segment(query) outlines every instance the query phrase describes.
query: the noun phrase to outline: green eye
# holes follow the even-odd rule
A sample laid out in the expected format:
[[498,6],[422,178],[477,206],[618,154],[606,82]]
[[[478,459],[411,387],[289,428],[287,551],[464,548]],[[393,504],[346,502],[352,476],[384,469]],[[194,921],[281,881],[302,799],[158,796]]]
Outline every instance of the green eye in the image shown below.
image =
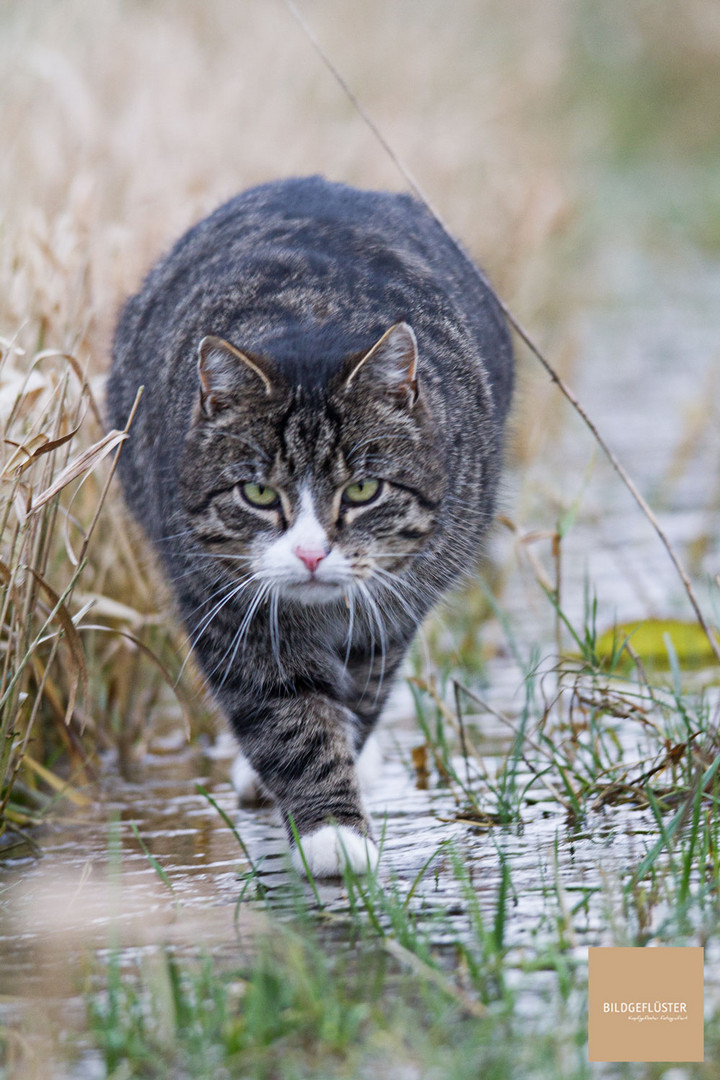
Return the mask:
[[278,505],[280,500],[277,491],[271,487],[260,484],[250,483],[246,483],[241,486],[242,495],[249,504],[265,509],[271,509]]
[[373,479],[366,479],[351,484],[344,490],[342,498],[344,503],[356,505],[369,503],[379,494],[381,487],[380,481]]

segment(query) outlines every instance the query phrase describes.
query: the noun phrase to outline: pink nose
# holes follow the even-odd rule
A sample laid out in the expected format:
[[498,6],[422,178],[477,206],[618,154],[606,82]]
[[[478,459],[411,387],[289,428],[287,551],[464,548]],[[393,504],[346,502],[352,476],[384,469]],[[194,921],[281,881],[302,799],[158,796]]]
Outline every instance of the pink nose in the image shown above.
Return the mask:
[[301,560],[311,573],[315,572],[318,566],[328,553],[325,549],[307,549],[299,546],[294,549],[295,555]]

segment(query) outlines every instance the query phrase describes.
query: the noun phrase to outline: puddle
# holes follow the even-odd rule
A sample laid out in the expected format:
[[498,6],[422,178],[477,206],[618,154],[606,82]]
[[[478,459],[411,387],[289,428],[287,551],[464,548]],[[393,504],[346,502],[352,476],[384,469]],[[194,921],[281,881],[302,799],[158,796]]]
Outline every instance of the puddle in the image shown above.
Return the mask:
[[[270,808],[239,810],[227,779],[232,752],[229,742],[212,749],[178,747],[172,732],[123,780],[107,767],[97,802],[52,821],[39,837],[43,858],[8,859],[0,865],[0,1016],[9,1022],[25,1002],[54,1001],[77,1011],[92,956],[118,947],[127,961],[168,941],[177,950],[235,954],[263,928],[263,910],[247,903],[235,911],[248,863],[218,812],[196,788],[200,783],[234,821],[254,860],[263,856],[261,878],[278,910],[291,901],[285,836]],[[648,278],[645,267],[643,288],[597,311],[578,329],[581,361],[572,382],[608,440],[645,492],[656,492],[663,526],[686,559],[699,534],[708,538],[694,568],[697,579],[711,579],[720,567],[718,532],[718,396],[716,302],[720,268],[694,278]],[[435,848],[452,838],[484,910],[492,914],[501,882],[501,853],[511,866],[512,889],[506,926],[509,979],[522,963],[525,949],[557,931],[547,898],[560,887],[570,908],[588,900],[572,924],[570,946],[581,956],[588,944],[609,943],[608,897],[621,870],[640,861],[657,829],[650,813],[629,808],[596,815],[589,828],[568,829],[565,812],[538,785],[523,810],[523,828],[482,830],[454,821],[457,807],[450,791],[432,780],[427,791],[418,787],[410,750],[421,742],[406,692],[397,698],[395,722],[383,726],[384,772],[368,803],[378,832],[385,832],[381,879],[395,877],[406,892]],[[581,621],[586,579],[598,594],[598,625],[650,615],[689,617],[683,590],[662,547],[580,424],[569,416],[558,439],[523,477],[509,477],[505,502],[511,514],[521,507],[524,521],[553,528],[559,507],[583,495],[577,521],[563,541],[563,603],[571,619]],[[547,654],[553,653],[554,627],[550,607],[526,575],[515,571],[502,598],[522,652],[541,642]],[[494,707],[516,717],[523,700],[522,678],[498,623],[485,631],[497,654],[488,663],[486,696]],[[441,911],[461,928],[464,905],[448,854],[441,853],[413,894],[412,907],[428,916]],[[506,751],[512,734],[490,715],[480,719],[489,770]],[[539,971],[525,987],[519,1007],[532,1015],[542,994],[548,976]],[[344,911],[348,900],[340,886],[322,883],[319,894],[329,910]],[[709,998],[720,1000],[711,972],[720,970],[714,944],[705,955]],[[496,560],[511,560],[512,538],[499,532],[493,542]],[[635,726],[624,731],[630,757],[642,755]],[[167,885],[149,861],[132,826],[167,875]],[[594,456],[590,479],[583,494],[585,471]],[[693,430],[692,415],[707,417]]]

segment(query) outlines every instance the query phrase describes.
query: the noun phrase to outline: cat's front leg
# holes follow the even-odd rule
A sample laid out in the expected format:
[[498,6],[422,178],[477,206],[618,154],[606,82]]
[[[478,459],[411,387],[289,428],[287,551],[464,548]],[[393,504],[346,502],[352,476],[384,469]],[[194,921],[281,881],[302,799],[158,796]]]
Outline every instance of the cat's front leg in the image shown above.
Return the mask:
[[[353,727],[356,722],[349,710],[326,695],[314,692],[266,702],[259,717],[254,722],[246,716],[236,726],[244,753],[280,810],[290,838],[294,865],[302,874],[308,870],[315,877],[339,876],[346,864],[359,874],[375,868],[379,853],[372,838],[370,824],[363,808],[355,762]],[[291,821],[299,837],[300,850],[295,840]]]
[[[238,751],[231,768],[231,783],[235,791],[240,805],[254,806],[268,800],[268,794],[264,791],[259,777],[244,752]],[[356,768],[362,794],[366,796],[374,791],[377,786],[382,770],[382,751],[376,734],[371,733],[366,739],[356,759]]]

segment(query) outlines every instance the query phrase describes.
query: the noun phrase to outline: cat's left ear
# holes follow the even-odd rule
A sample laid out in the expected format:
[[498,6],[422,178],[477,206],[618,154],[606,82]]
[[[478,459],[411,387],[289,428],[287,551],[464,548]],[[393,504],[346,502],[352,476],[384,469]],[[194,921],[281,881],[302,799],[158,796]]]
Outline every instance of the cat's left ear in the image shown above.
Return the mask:
[[197,367],[200,384],[200,401],[204,414],[209,417],[224,407],[242,390],[263,390],[269,396],[273,390],[269,363],[261,358],[241,351],[220,337],[209,335],[202,339],[198,348],[198,363]]
[[418,395],[417,376],[417,342],[412,328],[406,322],[399,322],[390,327],[369,351],[354,363],[345,380],[344,387],[347,390],[357,382],[371,380],[373,385],[384,389],[398,398],[411,407],[415,404]]

